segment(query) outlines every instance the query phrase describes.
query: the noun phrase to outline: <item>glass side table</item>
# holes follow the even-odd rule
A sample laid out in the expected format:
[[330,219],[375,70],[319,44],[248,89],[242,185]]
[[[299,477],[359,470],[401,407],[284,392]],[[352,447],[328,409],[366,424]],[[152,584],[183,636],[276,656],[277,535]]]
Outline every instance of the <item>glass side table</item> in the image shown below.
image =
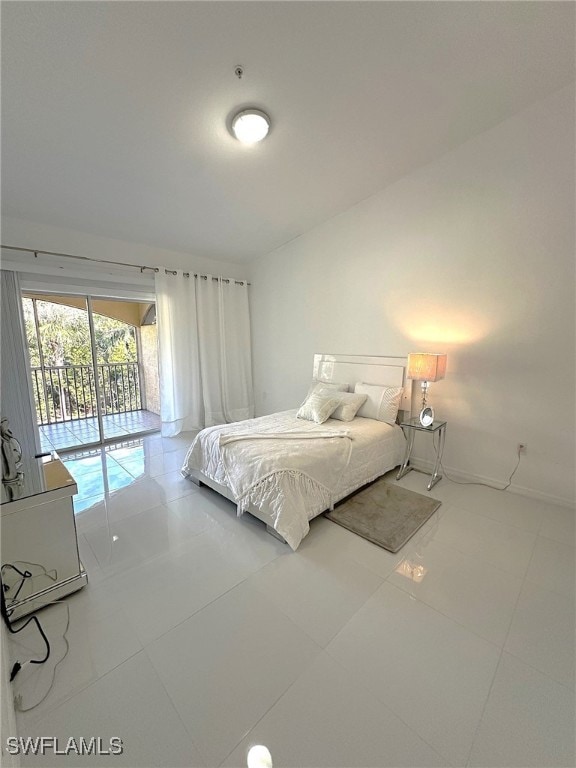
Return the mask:
[[421,424],[418,417],[414,417],[403,421],[400,424],[404,431],[407,439],[406,449],[403,462],[397,475],[397,479],[400,479],[413,469],[409,464],[414,442],[416,432],[434,433],[438,433],[438,444],[435,446],[436,450],[436,459],[434,469],[431,475],[431,479],[426,489],[430,491],[442,477],[439,473],[445,440],[445,436],[447,421],[434,421],[430,426],[426,427]]

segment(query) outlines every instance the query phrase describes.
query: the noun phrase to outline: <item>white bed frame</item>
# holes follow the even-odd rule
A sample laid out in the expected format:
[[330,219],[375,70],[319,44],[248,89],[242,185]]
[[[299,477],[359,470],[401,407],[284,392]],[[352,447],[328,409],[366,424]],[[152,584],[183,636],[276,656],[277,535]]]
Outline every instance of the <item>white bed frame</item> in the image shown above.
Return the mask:
[[[314,354],[313,378],[329,382],[334,381],[348,384],[352,390],[356,382],[404,388],[398,416],[406,418],[410,416],[412,405],[412,382],[407,377],[407,358],[401,357],[361,356],[328,354]],[[191,470],[190,479],[199,486],[206,485],[236,504],[236,500],[228,487],[220,484],[207,477],[201,471]],[[274,530],[272,518],[251,504],[247,511],[265,523],[269,533],[284,542],[284,539]]]

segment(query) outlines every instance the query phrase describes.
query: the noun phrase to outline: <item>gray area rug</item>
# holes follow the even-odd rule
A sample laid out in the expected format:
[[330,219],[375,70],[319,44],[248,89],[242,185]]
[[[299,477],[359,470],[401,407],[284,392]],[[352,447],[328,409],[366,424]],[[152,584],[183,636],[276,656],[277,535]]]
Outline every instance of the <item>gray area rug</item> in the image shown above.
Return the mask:
[[441,505],[440,501],[386,482],[380,479],[339,503],[332,512],[324,513],[327,518],[390,552],[395,553],[410,539]]

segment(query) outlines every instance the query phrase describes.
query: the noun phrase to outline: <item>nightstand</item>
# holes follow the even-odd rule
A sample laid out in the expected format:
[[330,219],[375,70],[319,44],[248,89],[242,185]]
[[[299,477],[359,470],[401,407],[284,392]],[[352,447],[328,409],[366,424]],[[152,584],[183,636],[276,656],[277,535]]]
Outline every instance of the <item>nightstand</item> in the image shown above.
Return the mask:
[[[427,490],[431,490],[434,486],[442,477],[439,473],[444,446],[447,421],[434,421],[431,425],[426,427],[421,424],[418,417],[414,417],[403,421],[400,424],[404,431],[407,439],[407,444],[404,459],[397,476],[398,480],[413,469],[409,464],[414,442],[416,432],[420,432],[431,433],[436,452],[436,459],[430,482],[428,483]],[[438,433],[438,439],[437,444],[434,438],[434,433]]]
[[72,497],[77,491],[77,484],[57,454],[26,460],[24,467],[24,481],[18,490],[17,498],[2,503],[1,510],[2,539],[1,544],[2,582],[8,615],[11,622],[80,589],[87,583],[87,575],[80,561]]

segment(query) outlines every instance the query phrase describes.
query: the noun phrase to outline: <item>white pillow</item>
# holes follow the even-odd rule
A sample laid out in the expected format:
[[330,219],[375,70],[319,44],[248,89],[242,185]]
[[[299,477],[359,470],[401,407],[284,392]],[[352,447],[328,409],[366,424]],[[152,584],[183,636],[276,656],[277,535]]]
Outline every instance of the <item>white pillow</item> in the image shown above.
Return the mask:
[[308,420],[320,424],[324,423],[327,420],[340,404],[339,398],[330,396],[322,395],[318,393],[312,393],[302,405],[297,413],[297,418]]
[[307,394],[308,398],[312,393],[317,392],[320,388],[338,392],[349,392],[349,385],[345,383],[334,382],[330,382],[314,379],[311,384]]
[[340,403],[336,410],[331,414],[331,418],[343,421],[352,421],[361,407],[367,401],[367,395],[341,392],[336,393],[332,393],[331,390],[320,388],[317,393],[325,396],[333,394],[334,397],[338,397]]
[[403,387],[391,387],[367,384],[359,382],[354,387],[354,393],[367,395],[367,399],[364,405],[359,410],[357,415],[362,417],[376,419],[390,424],[394,424],[396,420],[403,391]]

